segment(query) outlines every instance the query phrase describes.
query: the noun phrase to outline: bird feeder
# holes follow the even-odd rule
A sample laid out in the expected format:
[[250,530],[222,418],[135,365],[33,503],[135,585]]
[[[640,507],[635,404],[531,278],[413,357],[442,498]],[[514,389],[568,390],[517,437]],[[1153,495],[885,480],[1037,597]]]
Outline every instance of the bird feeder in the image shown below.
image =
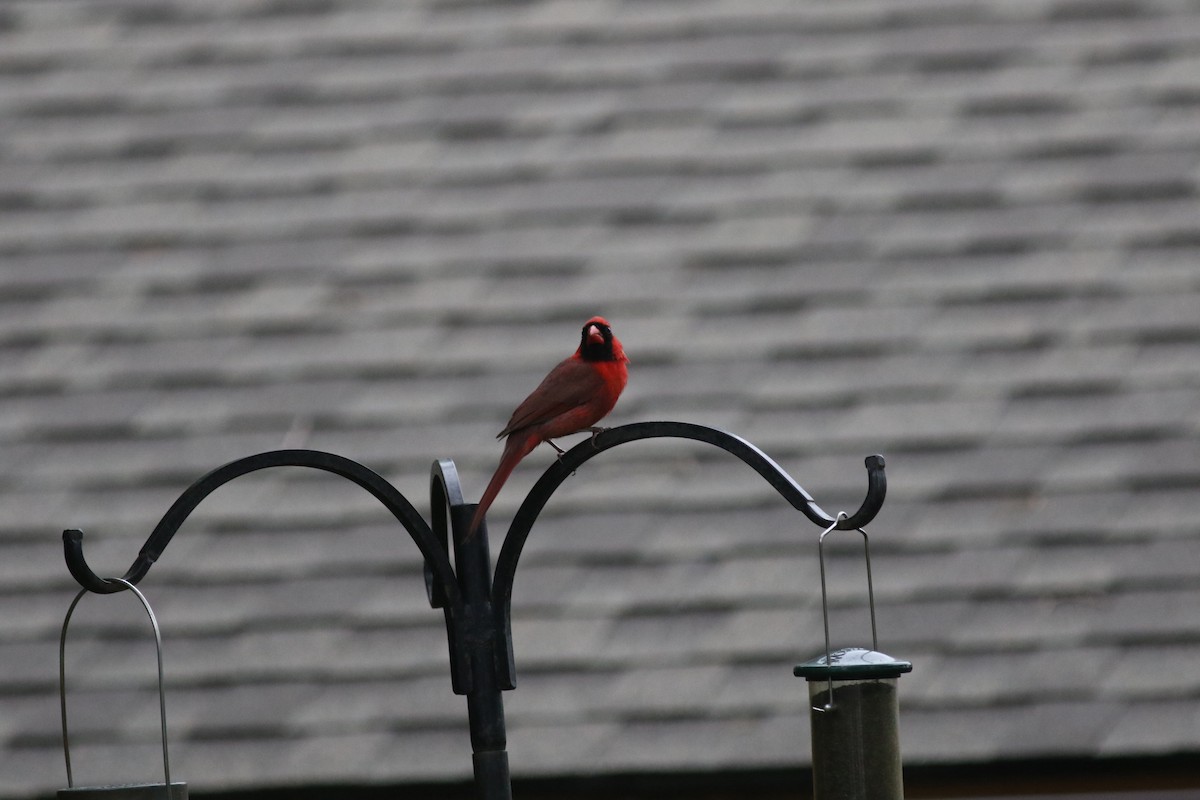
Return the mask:
[[67,776],[68,788],[59,790],[56,796],[64,800],[188,800],[187,783],[171,781],[168,748],[161,632],[154,614],[144,595],[131,583],[123,579],[115,578],[109,580],[132,592],[140,601],[150,620],[154,634],[157,657],[157,670],[164,782],[116,785],[93,787],[75,787],[69,744],[66,692],[65,648],[68,626],[75,609],[81,599],[89,590],[84,588],[76,595],[65,616],[60,637],[59,661],[60,695],[63,746]]
[[897,681],[899,675],[911,671],[913,665],[879,652],[870,564],[869,541],[865,532],[858,529],[863,538],[872,633],[872,648],[852,647],[831,651],[823,545],[825,537],[836,528],[836,523],[821,535],[819,542],[822,601],[826,647],[824,655],[794,667],[794,675],[807,679],[809,688],[814,800],[904,800],[899,740]]

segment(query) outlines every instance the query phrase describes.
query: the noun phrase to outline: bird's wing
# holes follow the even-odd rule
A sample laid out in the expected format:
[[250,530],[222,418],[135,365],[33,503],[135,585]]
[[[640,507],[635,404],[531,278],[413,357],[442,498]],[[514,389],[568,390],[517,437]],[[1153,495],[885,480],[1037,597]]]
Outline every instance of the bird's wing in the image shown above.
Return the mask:
[[568,358],[556,366],[530,395],[516,408],[506,426],[496,437],[501,438],[515,431],[540,425],[591,402],[603,388],[603,378],[591,365],[574,358]]

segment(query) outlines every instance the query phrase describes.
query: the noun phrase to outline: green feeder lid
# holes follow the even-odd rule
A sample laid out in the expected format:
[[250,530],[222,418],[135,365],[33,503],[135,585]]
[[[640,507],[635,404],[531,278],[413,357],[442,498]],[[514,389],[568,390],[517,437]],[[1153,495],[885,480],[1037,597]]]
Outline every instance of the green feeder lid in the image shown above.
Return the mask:
[[810,681],[825,680],[844,680],[893,678],[912,670],[912,663],[905,661],[899,661],[886,654],[864,648],[851,647],[837,650],[830,653],[828,663],[824,654],[814,659],[794,667],[794,675],[805,678]]

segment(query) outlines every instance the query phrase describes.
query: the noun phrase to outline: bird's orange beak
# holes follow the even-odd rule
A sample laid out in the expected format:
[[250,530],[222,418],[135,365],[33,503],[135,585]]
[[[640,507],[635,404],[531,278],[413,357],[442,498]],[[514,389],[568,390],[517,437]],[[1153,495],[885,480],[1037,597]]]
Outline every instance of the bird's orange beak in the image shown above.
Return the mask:
[[589,344],[603,344],[604,340],[603,335],[598,326],[593,324],[588,327],[587,337]]

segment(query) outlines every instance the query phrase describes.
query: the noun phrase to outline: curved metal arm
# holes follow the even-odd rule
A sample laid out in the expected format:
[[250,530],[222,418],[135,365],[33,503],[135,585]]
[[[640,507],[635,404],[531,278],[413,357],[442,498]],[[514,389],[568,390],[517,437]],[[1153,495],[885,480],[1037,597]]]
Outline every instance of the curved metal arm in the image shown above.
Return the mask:
[[570,449],[548,469],[535,484],[517,511],[498,555],[493,583],[493,606],[507,640],[508,664],[507,682],[516,684],[511,645],[511,594],[516,567],[525,542],[535,521],[557,487],[581,465],[601,452],[631,441],[655,438],[678,438],[696,440],[717,446],[742,460],[771,484],[781,496],[813,522],[823,528],[852,530],[864,527],[874,518],[882,506],[886,493],[885,461],[880,454],[866,457],[865,464],[868,474],[868,491],[859,509],[849,516],[827,514],[803,488],[775,462],[753,444],[733,434],[693,423],[659,421],[636,423],[606,430]]
[[[327,452],[298,449],[270,451],[233,461],[209,472],[184,491],[158,523],[122,580],[134,585],[145,576],[182,524],[203,499],[224,484],[244,474],[271,467],[288,466],[308,467],[336,474],[353,482],[369,492],[391,512],[412,537],[433,573],[433,578],[443,594],[452,603],[459,602],[459,588],[445,550],[439,547],[429,526],[405,497],[381,476],[355,461]],[[87,564],[82,547],[83,533],[79,530],[66,530],[63,534],[65,560],[72,575],[85,589],[102,594],[116,593],[124,588],[120,583],[100,578]]]
[[581,465],[601,452],[632,441],[655,438],[680,438],[705,442],[721,448],[742,460],[771,484],[783,498],[815,524],[823,528],[833,527],[839,530],[852,530],[866,526],[876,515],[882,506],[886,493],[885,461],[881,455],[868,456],[864,462],[868,472],[868,491],[859,509],[849,516],[832,517],[822,509],[807,491],[761,450],[741,437],[710,427],[685,422],[643,422],[608,429],[572,448],[547,469],[531,490],[515,515],[498,557],[494,583],[496,600],[505,599],[511,591],[512,578],[522,549],[534,522],[557,487]]

